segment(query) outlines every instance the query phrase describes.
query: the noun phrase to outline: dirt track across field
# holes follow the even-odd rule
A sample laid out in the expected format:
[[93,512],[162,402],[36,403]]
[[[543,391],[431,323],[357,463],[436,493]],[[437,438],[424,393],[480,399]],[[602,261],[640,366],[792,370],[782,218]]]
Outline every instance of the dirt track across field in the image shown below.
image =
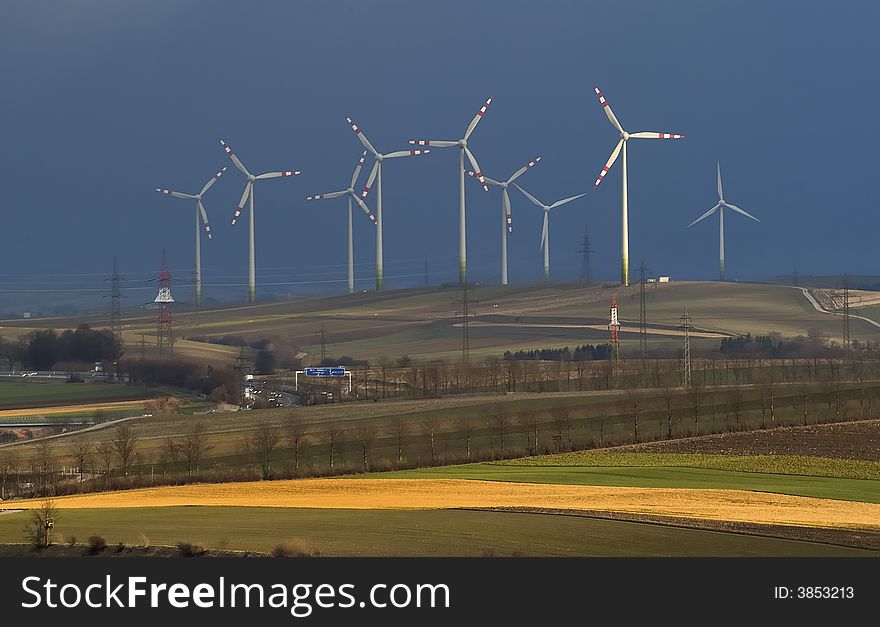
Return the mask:
[[[430,509],[524,507],[551,510],[589,510],[729,521],[733,522],[850,529],[880,530],[880,504],[844,501],[735,490],[642,488],[513,483],[465,480],[401,479],[318,479],[176,486],[64,497],[55,500],[58,508],[116,508],[186,506],[191,505],[364,509]],[[32,508],[41,505],[39,500],[9,503],[16,508]]]
[[111,401],[107,402],[72,404],[59,406],[37,407],[31,407],[20,409],[12,409],[0,410],[0,417],[8,417],[40,415],[51,415],[99,411],[107,411],[138,408],[143,408],[146,401],[143,399],[138,400],[120,401]]

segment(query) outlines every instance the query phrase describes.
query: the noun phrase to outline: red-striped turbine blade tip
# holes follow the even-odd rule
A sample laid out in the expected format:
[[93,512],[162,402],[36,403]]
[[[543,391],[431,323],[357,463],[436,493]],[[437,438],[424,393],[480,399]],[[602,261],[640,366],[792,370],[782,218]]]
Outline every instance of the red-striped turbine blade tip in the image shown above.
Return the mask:
[[229,146],[221,139],[220,142],[223,147],[225,151],[228,155],[232,155],[234,153],[233,152]]
[[364,187],[361,193],[361,198],[364,199],[366,198],[370,189],[369,187]]
[[427,140],[409,140],[408,144],[414,145],[425,146],[429,146],[431,141]]
[[489,97],[478,113],[480,116],[484,115],[488,107],[491,103],[493,98]]
[[413,156],[427,154],[431,151],[429,150],[410,150],[410,155]]
[[595,90],[600,103],[603,107],[607,107],[609,105],[608,104],[605,98],[602,94],[598,87],[596,87]]
[[663,133],[659,133],[659,137],[665,139],[682,139],[686,137],[683,135],[677,134]]
[[356,123],[349,117],[345,118],[350,125],[352,129],[356,134],[360,134],[360,130]]

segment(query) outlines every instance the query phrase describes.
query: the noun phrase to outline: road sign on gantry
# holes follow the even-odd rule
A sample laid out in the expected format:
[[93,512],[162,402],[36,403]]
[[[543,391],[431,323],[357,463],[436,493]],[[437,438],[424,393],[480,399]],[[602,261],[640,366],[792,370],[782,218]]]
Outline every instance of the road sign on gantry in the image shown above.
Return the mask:
[[305,376],[312,377],[342,377],[346,376],[345,367],[341,366],[335,367],[307,368],[306,367],[304,372]]

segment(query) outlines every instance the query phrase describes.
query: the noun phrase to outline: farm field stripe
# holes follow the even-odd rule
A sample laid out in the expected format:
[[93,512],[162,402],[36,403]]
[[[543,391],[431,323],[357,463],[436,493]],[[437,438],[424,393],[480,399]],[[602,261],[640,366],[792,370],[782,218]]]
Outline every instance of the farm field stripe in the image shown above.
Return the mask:
[[[880,504],[833,500],[740,490],[618,487],[520,483],[446,479],[358,479],[340,478],[215,484],[200,484],[82,495],[58,498],[55,505],[60,508],[114,508],[183,506],[187,505],[362,509],[436,509],[514,507],[610,511],[751,523],[853,529],[880,529]],[[38,508],[40,500],[15,502],[15,508]]]

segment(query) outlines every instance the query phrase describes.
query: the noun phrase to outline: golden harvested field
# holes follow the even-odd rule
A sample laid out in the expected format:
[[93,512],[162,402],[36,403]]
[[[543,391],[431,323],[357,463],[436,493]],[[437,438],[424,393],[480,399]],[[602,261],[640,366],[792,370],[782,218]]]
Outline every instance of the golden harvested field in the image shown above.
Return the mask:
[[88,412],[143,408],[145,400],[133,400],[131,401],[123,401],[99,403],[74,404],[61,406],[39,407],[30,407],[23,409],[16,409],[0,410],[0,417],[12,417],[24,415],[55,415],[73,413],[81,413]]
[[[343,478],[177,486],[63,497],[55,501],[58,508],[113,508],[196,506],[234,506],[353,509],[434,509],[524,507],[552,510],[586,510],[643,514],[750,523],[849,529],[880,529],[880,504],[803,497],[737,490],[606,487],[439,479],[359,479]],[[15,502],[17,509],[39,507],[41,500]]]

